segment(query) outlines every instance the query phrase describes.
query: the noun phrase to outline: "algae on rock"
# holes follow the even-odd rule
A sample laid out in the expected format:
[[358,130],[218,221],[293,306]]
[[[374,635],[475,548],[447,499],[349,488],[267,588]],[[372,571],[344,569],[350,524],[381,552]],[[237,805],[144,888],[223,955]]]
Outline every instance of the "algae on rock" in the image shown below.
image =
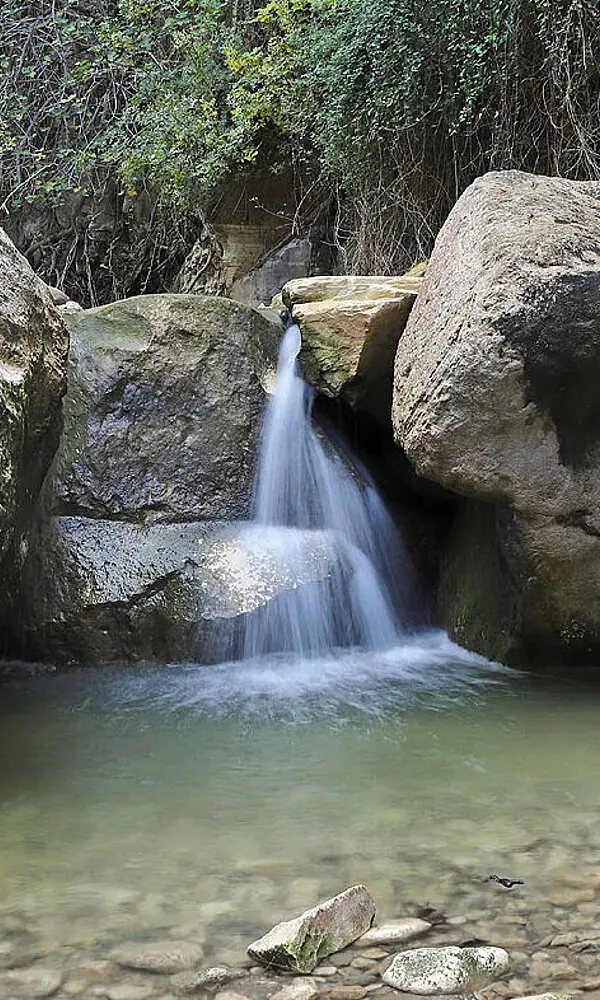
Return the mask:
[[375,916],[375,903],[364,886],[356,885],[329,899],[292,920],[278,924],[248,948],[249,955],[263,964],[307,974],[311,972],[322,959],[342,949],[354,941],[369,929]]

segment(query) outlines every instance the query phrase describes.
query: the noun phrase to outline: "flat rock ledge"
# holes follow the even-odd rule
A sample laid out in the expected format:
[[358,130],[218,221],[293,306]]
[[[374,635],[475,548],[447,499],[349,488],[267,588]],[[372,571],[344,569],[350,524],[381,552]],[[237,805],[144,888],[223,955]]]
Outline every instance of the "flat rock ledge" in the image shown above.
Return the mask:
[[322,959],[346,947],[364,934],[370,927],[374,919],[376,910],[374,901],[364,885],[355,885],[309,910],[294,919],[278,924],[262,937],[248,947],[248,954],[261,964],[307,974],[313,971]]
[[507,972],[510,964],[509,957],[505,950],[497,947],[465,947],[449,946],[437,948],[421,948],[398,953],[383,974],[382,979],[388,985],[400,991],[421,995],[444,995],[473,993],[488,986]]

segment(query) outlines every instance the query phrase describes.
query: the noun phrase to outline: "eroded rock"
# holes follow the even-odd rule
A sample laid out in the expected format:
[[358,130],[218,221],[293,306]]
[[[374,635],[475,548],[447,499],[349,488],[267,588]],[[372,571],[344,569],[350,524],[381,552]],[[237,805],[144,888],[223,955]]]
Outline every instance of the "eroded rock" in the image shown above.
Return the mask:
[[252,943],[248,949],[249,955],[263,964],[305,973],[313,972],[319,961],[335,952],[342,949],[362,935],[370,927],[375,915],[375,903],[364,886],[356,885],[329,899],[292,920],[278,924],[260,939]]
[[302,333],[302,347],[299,359],[304,376],[310,384],[326,395],[334,397],[340,396],[354,408],[368,413],[387,426],[390,422],[393,360],[397,344],[421,284],[421,279],[401,277],[324,276],[289,282],[283,289],[282,295]]

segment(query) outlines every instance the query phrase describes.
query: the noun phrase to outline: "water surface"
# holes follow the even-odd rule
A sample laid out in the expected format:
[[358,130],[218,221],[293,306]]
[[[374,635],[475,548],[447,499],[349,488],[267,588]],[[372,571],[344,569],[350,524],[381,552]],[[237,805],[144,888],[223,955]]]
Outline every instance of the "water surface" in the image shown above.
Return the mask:
[[[477,658],[457,653],[443,636],[433,633],[391,654],[342,653],[305,664],[276,659],[208,667],[80,671],[11,681],[1,689],[0,745],[3,767],[0,789],[0,915],[17,914],[45,948],[99,949],[125,936],[196,931],[214,941],[215,957],[224,959],[267,926],[350,884],[364,881],[374,894],[381,918],[413,913],[428,903],[478,930],[499,915],[525,914],[531,941],[546,930],[598,918],[575,903],[569,909],[549,902],[556,887],[600,870],[600,777],[599,692],[588,686],[526,678],[485,667]],[[525,888],[509,894],[485,881],[491,871],[525,878]]]

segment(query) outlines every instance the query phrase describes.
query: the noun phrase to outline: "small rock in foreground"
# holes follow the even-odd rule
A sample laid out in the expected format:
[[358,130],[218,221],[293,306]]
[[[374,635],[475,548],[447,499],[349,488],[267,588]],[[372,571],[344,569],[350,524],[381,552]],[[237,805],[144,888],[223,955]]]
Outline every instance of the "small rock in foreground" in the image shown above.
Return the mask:
[[401,991],[420,995],[472,993],[484,988],[505,974],[509,967],[509,956],[503,949],[491,947],[462,948],[455,946],[436,948],[421,948],[398,953],[381,977],[385,983]]
[[432,925],[428,922],[419,918],[407,918],[387,922],[379,926],[372,927],[360,938],[360,945],[371,945],[387,943],[392,944],[399,944],[424,934],[430,930]]
[[170,985],[179,993],[188,993],[213,988],[219,988],[232,981],[243,977],[245,973],[239,970],[218,966],[181,972],[173,976],[170,981]]
[[249,998],[242,994],[237,993],[232,991],[223,991],[216,994],[215,1000],[249,1000]]
[[144,985],[139,985],[128,983],[118,984],[108,987],[105,994],[107,1000],[144,1000],[153,995],[154,990],[152,986]]
[[365,987],[360,985],[342,985],[333,987],[327,991],[327,997],[331,1000],[361,1000],[366,994]]
[[116,948],[111,952],[109,957],[123,967],[165,974],[182,972],[192,968],[202,960],[204,953],[200,945],[192,942],[173,940],[167,940],[147,943],[139,942],[127,943]]
[[[0,990],[7,989],[9,997],[23,997],[29,1000],[39,1000],[50,996],[58,990],[62,981],[62,976],[59,971],[42,967],[31,967],[22,969],[6,971],[0,974]],[[2,992],[2,996],[6,995]]]
[[374,901],[364,886],[356,885],[312,908],[295,919],[278,924],[260,939],[249,946],[248,954],[263,964],[305,973],[311,973],[320,961],[335,952],[341,950],[361,936],[371,926],[376,910]]
[[515,1000],[574,1000],[574,998],[571,994],[548,992],[540,994],[524,996],[515,998]]
[[312,977],[304,977],[302,978],[294,979],[271,996],[270,1000],[316,1000],[316,998],[323,990]]

